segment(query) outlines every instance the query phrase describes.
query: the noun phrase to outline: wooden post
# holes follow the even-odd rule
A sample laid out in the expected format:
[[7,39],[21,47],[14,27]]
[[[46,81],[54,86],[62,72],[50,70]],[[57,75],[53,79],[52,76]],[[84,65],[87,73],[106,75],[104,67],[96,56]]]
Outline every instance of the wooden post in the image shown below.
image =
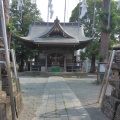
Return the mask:
[[102,108],[103,106],[104,98],[106,93],[107,87],[108,85],[110,72],[112,64],[114,58],[115,52],[115,50],[113,50],[110,62],[109,69],[108,67],[108,72],[106,78],[106,82],[105,87],[103,93],[101,105]]
[[15,106],[13,93],[12,84],[11,76],[10,71],[11,71],[10,68],[10,59],[8,49],[7,35],[6,31],[6,27],[5,18],[4,11],[3,0],[0,0],[0,4],[1,14],[1,21],[2,25],[3,37],[4,41],[5,53],[6,62],[8,77],[8,82],[9,88],[10,98],[11,108],[12,116],[12,120],[15,120]]
[[[98,104],[102,93],[103,88],[106,76],[107,75],[110,62],[112,55],[112,51],[111,53],[108,61],[108,65],[107,65],[105,73],[103,78],[101,87],[100,91],[97,102]],[[98,79],[98,78],[97,77],[97,79]]]
[[20,90],[20,86],[18,80],[17,72],[15,59],[15,53],[13,49],[11,49],[12,60],[13,64],[14,71],[16,82],[16,84],[17,92],[21,91]]

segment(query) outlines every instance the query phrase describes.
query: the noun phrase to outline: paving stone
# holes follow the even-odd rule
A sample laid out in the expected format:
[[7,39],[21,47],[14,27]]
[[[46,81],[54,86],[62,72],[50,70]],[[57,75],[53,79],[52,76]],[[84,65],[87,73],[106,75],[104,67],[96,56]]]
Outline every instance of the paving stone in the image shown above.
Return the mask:
[[81,107],[82,106],[80,102],[78,101],[73,101],[73,104],[77,107]]
[[45,120],[59,120],[59,118],[45,118]]
[[69,120],[81,120],[80,116],[71,116],[73,117],[69,117]]
[[42,99],[42,104],[39,108],[36,113],[36,117],[32,120],[64,120],[91,120],[86,110],[82,107],[80,102],[74,94],[70,88],[62,77],[51,77],[47,79],[49,80],[48,81],[46,86],[44,92]]
[[31,120],[44,120],[44,118],[36,117]]
[[61,117],[60,120],[69,120],[69,118],[67,117]]
[[74,106],[74,104],[73,103],[69,101],[70,102],[67,102],[65,103],[67,108],[73,108]]

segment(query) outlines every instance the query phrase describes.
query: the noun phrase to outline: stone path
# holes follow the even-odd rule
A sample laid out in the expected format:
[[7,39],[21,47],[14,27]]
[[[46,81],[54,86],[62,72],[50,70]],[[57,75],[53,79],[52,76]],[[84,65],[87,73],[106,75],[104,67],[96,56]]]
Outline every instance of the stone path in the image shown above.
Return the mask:
[[64,78],[60,77],[49,77],[44,92],[42,99],[42,105],[37,107],[39,108],[38,109],[35,116],[32,120],[91,120],[91,119],[87,112],[81,104],[80,102],[70,88],[65,81]]

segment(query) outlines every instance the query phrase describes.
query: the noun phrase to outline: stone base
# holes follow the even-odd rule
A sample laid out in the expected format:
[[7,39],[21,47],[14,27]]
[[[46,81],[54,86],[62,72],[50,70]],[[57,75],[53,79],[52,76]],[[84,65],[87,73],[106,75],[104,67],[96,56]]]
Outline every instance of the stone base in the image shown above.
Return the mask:
[[[2,90],[6,92],[7,95],[9,95],[9,87],[7,86],[2,86]],[[13,89],[13,93],[16,92],[16,84],[14,82],[12,88]]]
[[[11,106],[10,103],[10,97],[8,97],[10,96],[6,97],[6,99],[4,102],[0,103],[0,111],[1,109],[0,114],[1,116],[0,117],[1,119],[0,120],[12,120]],[[23,109],[22,96],[21,92],[17,93],[14,93],[15,103],[15,108],[16,114],[15,112],[16,116],[16,117],[20,117],[19,116]]]
[[120,105],[119,105],[116,112],[115,119],[113,120],[120,120]]
[[21,93],[16,93],[14,94],[16,107],[16,114],[18,118],[23,109],[23,104],[22,97],[22,93],[20,92]]
[[114,120],[120,120],[120,116],[116,116]]
[[5,104],[1,103],[0,104],[0,120],[7,120],[6,111],[6,109]]
[[116,98],[120,99],[120,91],[118,90],[113,89],[111,93],[111,97],[112,96]]
[[113,120],[114,119],[117,108],[119,106],[120,102],[120,100],[112,96],[106,96],[104,101],[102,110],[105,115],[111,120]]

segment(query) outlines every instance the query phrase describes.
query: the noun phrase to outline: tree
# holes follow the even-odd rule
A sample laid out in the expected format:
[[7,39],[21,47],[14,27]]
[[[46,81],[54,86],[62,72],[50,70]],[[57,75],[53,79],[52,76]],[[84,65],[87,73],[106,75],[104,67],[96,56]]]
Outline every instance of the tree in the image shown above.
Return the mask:
[[[94,39],[92,43],[88,46],[87,45],[86,50],[84,54],[91,60],[91,65],[90,72],[94,72],[95,70],[95,61],[98,57],[99,55],[100,57],[99,52],[99,48],[100,32],[100,27],[99,14],[101,11],[101,6],[100,6],[102,2],[99,0],[96,1],[96,6],[97,8],[95,12],[96,12],[96,16],[95,20],[94,29],[92,29],[93,27],[93,22],[94,10],[93,5],[94,7],[95,3],[93,0],[89,0],[87,4],[88,4],[88,12],[86,14],[80,21],[81,22],[84,24],[85,31],[85,35],[89,37],[94,37]],[[70,18],[71,23],[72,22],[74,22],[78,21],[79,11],[79,3],[74,9],[72,12],[72,14]]]
[[108,56],[108,52],[110,45],[110,35],[113,30],[114,32],[117,22],[117,16],[115,10],[115,2],[113,2],[111,3],[111,7],[110,14],[111,12],[110,17],[110,27],[109,29],[108,23],[109,9],[110,4],[110,0],[103,0],[102,10],[103,10],[101,14],[100,15],[100,19],[102,23],[102,27],[101,31],[102,29],[101,36],[101,45],[100,50],[103,60],[103,61],[107,62]]
[[91,65],[90,72],[93,73],[95,72],[96,68],[95,67],[95,63],[97,59],[101,59],[100,58],[99,50],[100,46],[98,41],[93,41],[92,44],[87,47],[86,48],[86,55],[91,61]]
[[10,10],[11,12],[11,18],[10,20],[13,25],[15,28],[14,35],[13,33],[12,40],[12,47],[15,49],[17,58],[17,63],[18,61],[20,71],[23,71],[24,63],[25,61],[29,61],[27,60],[33,58],[35,54],[35,50],[30,50],[30,48],[29,48],[20,40],[20,36],[27,36],[29,31],[29,27],[32,21],[42,21],[42,18],[40,17],[40,13],[38,9],[37,10],[36,5],[27,0],[24,1],[24,5],[22,7],[22,13],[21,10],[17,11],[17,0],[13,0],[12,5]]
[[[88,7],[88,11],[85,16],[81,19],[80,20],[81,23],[84,24],[85,31],[85,35],[89,37],[92,37],[93,35],[93,42],[87,47],[86,48],[86,56],[88,56],[91,61],[91,67],[90,71],[93,72],[95,71],[95,59],[101,59],[99,60],[104,61],[108,56],[108,51],[110,47],[110,45],[114,45],[112,44],[116,43],[115,34],[115,32],[120,30],[119,25],[117,25],[119,23],[120,25],[119,19],[117,17],[116,11],[118,13],[116,9],[115,10],[116,6],[117,3],[114,1],[112,2],[111,7],[111,13],[110,20],[111,20],[110,24],[110,28],[109,30],[105,29],[108,27],[108,11],[103,12],[102,9],[102,1],[100,0],[96,0],[95,2],[92,0],[87,0]],[[70,18],[71,23],[72,22],[75,22],[79,20],[78,18],[79,14],[79,3],[74,9]],[[93,26],[93,20],[94,8],[93,7],[94,5],[96,1],[95,21],[94,29]],[[104,7],[105,7],[106,4],[108,6],[109,3],[104,1],[105,3]],[[94,49],[98,49],[96,50],[94,52]],[[110,38],[110,34],[111,36],[111,41]],[[105,8],[103,9],[108,9],[108,8]],[[117,22],[118,20],[118,23]]]
[[81,69],[83,72],[83,68],[82,70],[83,67],[83,63],[85,59],[86,61],[86,53],[82,51],[80,53],[81,65]]
[[[9,24],[9,10],[8,12],[9,5],[9,1],[8,0],[4,0],[3,2],[4,8],[5,20],[7,27]],[[9,49],[10,48],[10,44],[11,36],[11,30],[10,32],[7,28],[7,32],[8,44]],[[1,21],[0,23],[0,37],[3,36],[2,33]]]

